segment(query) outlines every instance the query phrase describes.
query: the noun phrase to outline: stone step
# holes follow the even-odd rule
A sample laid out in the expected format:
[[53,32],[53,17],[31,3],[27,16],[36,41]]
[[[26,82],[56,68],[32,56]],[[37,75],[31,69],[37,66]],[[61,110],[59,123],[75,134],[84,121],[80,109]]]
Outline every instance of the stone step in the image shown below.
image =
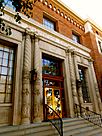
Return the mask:
[[98,127],[99,126],[94,125],[86,120],[85,120],[81,118],[76,118],[72,119],[65,119],[63,122],[64,130],[63,128],[64,132],[64,136],[93,136],[93,135],[95,136],[100,135],[98,136],[102,136],[101,131],[102,133],[102,128]]
[[[11,126],[8,126],[0,127],[0,136],[59,136],[58,132],[57,131],[51,124],[52,123],[46,122],[42,122],[40,123],[36,123],[28,125]],[[63,136],[102,136],[102,128],[98,127],[99,126],[94,125],[86,120],[85,120],[81,118],[66,118],[68,119],[63,119]]]
[[32,136],[30,135],[37,136],[51,136],[58,133],[57,132],[56,130],[50,123],[46,122],[47,123],[43,122],[45,123],[38,123],[34,124],[26,125],[12,126],[0,127],[0,136]]

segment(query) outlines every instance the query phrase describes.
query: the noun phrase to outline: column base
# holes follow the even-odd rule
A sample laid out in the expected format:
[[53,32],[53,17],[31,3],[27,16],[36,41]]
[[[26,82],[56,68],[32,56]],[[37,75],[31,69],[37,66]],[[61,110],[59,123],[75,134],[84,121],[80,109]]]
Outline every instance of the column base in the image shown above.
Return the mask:
[[30,122],[29,118],[23,118],[21,122],[21,124],[30,124]]

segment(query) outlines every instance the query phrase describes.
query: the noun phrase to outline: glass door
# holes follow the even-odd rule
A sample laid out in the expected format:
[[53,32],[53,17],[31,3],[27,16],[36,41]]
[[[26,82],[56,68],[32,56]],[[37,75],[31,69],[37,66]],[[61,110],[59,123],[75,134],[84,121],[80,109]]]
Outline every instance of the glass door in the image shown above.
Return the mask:
[[54,110],[49,109],[48,110],[48,117],[51,119],[56,118],[53,112],[53,110],[62,118],[62,111],[61,98],[60,89],[52,88],[45,87],[44,91],[45,89],[45,104],[46,104],[53,109]]

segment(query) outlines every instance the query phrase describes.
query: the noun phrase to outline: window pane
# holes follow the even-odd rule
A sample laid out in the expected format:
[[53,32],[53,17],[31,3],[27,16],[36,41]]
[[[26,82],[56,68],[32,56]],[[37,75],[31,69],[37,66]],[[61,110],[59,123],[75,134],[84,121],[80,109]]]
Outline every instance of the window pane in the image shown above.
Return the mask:
[[3,61],[2,65],[4,66],[8,66],[8,59],[3,59]]
[[91,102],[88,90],[88,87],[86,83],[86,75],[85,77],[86,73],[86,69],[85,68],[80,66],[79,69],[79,74],[81,82],[81,87],[83,96],[83,100],[86,104],[87,103]]
[[11,67],[10,69],[9,67],[9,71],[8,75],[12,75],[13,73],[11,72],[13,72]]
[[14,54],[12,54],[14,53],[10,54],[10,60],[13,60],[14,58]]
[[12,80],[11,76],[8,76],[7,80],[7,84],[12,84]]
[[0,66],[2,63],[2,59],[0,57]]
[[6,81],[6,76],[0,76],[0,83],[5,83]]
[[8,59],[8,52],[4,52],[3,57],[3,58]]
[[7,103],[11,102],[11,94],[7,93],[6,95],[5,102]]
[[51,60],[43,59],[42,62],[43,63],[42,70],[43,74],[47,74],[55,76],[59,76],[60,75],[60,71],[59,64],[57,61],[53,60]]
[[1,74],[6,75],[7,75],[8,68],[6,67],[2,67],[2,71]]
[[80,40],[78,39],[80,39],[78,35],[74,34],[72,34],[72,38],[74,42],[79,43],[80,43]]
[[12,92],[12,80],[13,72],[14,56],[14,50],[8,47],[4,46],[2,46],[0,45],[1,48],[0,49],[3,49],[0,51],[1,55],[0,53],[1,56],[0,61],[0,103],[6,103],[11,102]]
[[4,103],[5,94],[0,93],[0,103]]
[[0,84],[0,92],[5,92],[5,84]]
[[4,52],[0,51],[0,58],[2,58],[3,53]]
[[12,89],[12,85],[7,85],[7,90],[6,91],[7,93],[11,93]]
[[55,23],[53,21],[46,18],[44,18],[43,21],[43,23],[46,27],[54,30],[55,28]]
[[13,67],[13,61],[9,61],[9,67]]

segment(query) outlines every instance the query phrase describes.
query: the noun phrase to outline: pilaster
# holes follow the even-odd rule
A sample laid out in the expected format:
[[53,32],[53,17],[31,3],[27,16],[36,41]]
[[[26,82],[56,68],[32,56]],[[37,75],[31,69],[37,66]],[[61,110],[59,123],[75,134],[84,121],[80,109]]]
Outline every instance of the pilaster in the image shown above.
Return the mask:
[[43,113],[43,106],[41,98],[43,96],[42,91],[42,74],[41,67],[42,69],[41,61],[42,59],[40,50],[39,45],[39,40],[37,35],[35,35],[35,44],[34,59],[34,69],[36,70],[37,74],[37,78],[34,84],[34,88],[33,93],[34,99],[33,97],[34,103],[33,102],[34,106],[33,104],[34,108],[33,117],[33,122],[38,122],[42,121]]
[[25,40],[24,51],[24,56],[23,71],[23,78],[22,93],[22,118],[21,123],[24,124],[29,124],[30,122],[30,112],[31,98],[30,100],[31,96],[31,92],[30,83],[30,79],[31,63],[31,39],[29,34],[26,34]]
[[66,52],[68,57],[69,65],[70,72],[71,84],[72,91],[74,104],[79,104],[78,99],[77,91],[76,84],[76,80],[75,75],[74,66],[73,62],[72,55],[73,50],[72,49],[68,49]]

